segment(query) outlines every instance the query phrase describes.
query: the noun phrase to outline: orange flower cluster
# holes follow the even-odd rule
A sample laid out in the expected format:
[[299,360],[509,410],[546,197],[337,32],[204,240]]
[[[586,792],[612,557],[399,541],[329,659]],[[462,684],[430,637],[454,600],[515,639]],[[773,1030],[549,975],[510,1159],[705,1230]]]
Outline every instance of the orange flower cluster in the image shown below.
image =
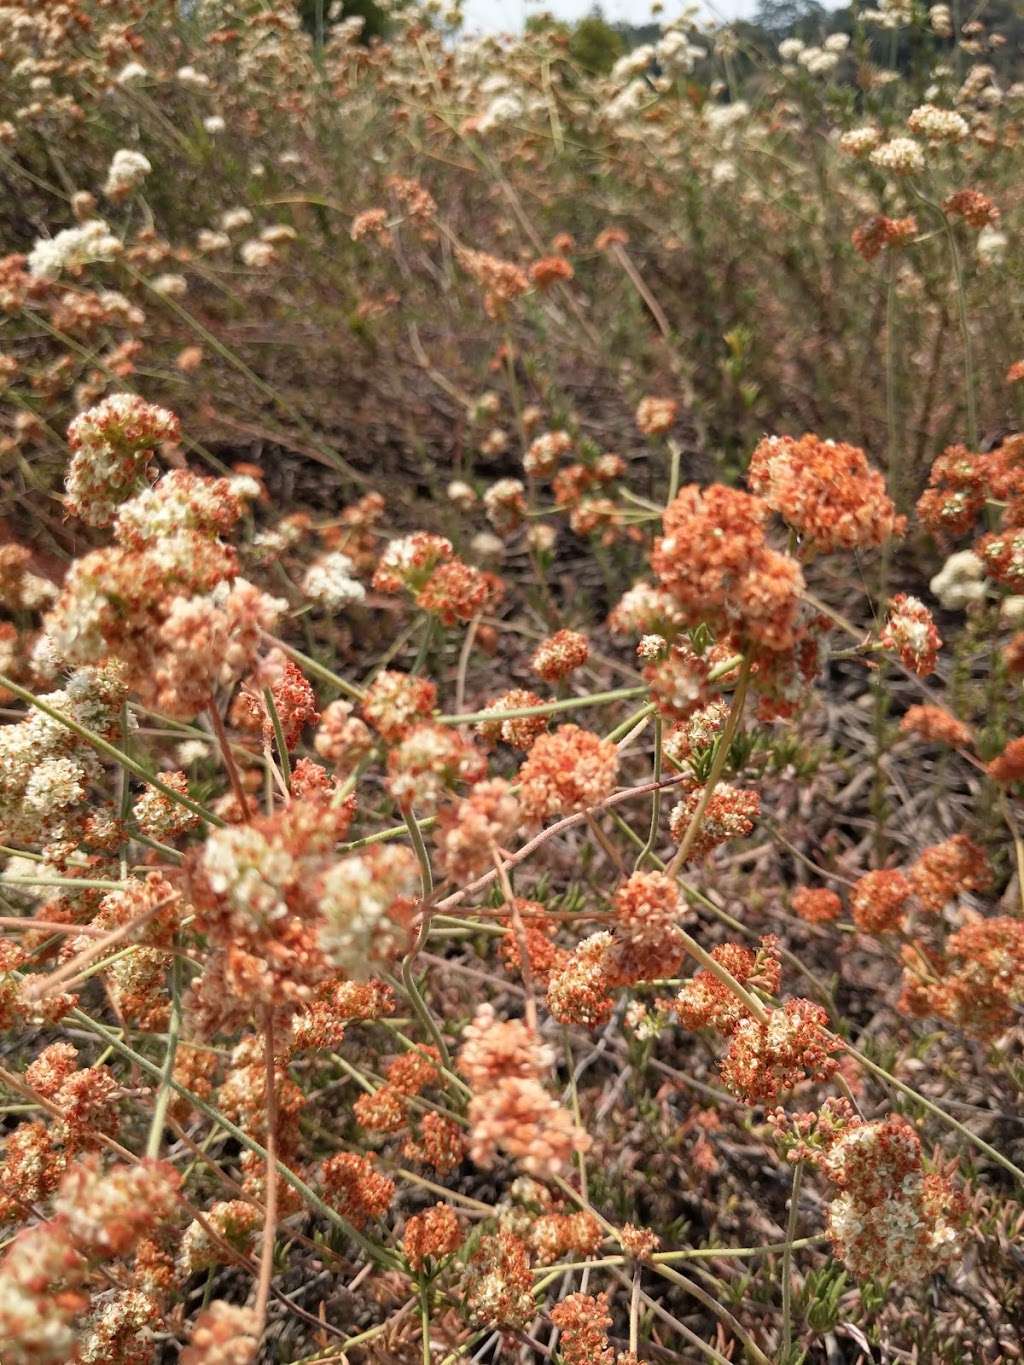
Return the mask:
[[901,924],[904,907],[915,889],[906,875],[898,870],[881,869],[870,871],[859,879],[851,890],[850,903],[854,922],[861,931],[875,935],[896,931]]
[[908,871],[909,881],[919,902],[926,910],[939,911],[955,897],[965,892],[985,891],[992,884],[992,870],[985,852],[966,835],[958,834],[938,844],[925,849]]
[[941,955],[906,950],[904,956],[905,969],[902,1005],[917,1017],[937,1016],[948,1020],[969,1034],[986,1042],[996,1037],[1014,1023],[1024,996],[1024,921],[1010,916],[971,919],[947,938]]
[[702,490],[695,484],[684,487],[663,514],[664,535],[656,540],[650,561],[660,582],[672,595],[689,623],[707,622],[719,637],[734,635],[738,641],[770,650],[790,650],[798,640],[798,620],[804,579],[797,561],[768,547],[764,528],[770,508],[763,500],[741,491],[716,484]]
[[496,319],[503,317],[508,305],[530,289],[530,278],[520,267],[486,252],[457,247],[455,256],[468,274],[484,288],[484,309],[488,317]]
[[552,683],[561,680],[586,663],[589,653],[589,643],[586,635],[573,630],[563,629],[541,642],[531,659],[531,668],[542,680]]
[[387,788],[403,812],[411,810],[432,811],[443,797],[461,783],[474,784],[482,780],[487,772],[486,758],[469,739],[453,727],[426,722],[413,726],[402,738],[388,756]]
[[869,466],[865,452],[859,447],[806,434],[799,438],[770,436],[761,441],[753,453],[747,475],[749,485],[779,516],[819,553],[878,546],[905,531],[906,519],[897,515],[881,474]]
[[604,1293],[594,1296],[583,1293],[575,1293],[566,1297],[551,1310],[550,1317],[561,1333],[559,1348],[566,1365],[613,1365],[615,1353],[608,1345],[606,1331],[613,1321],[608,1311],[608,1300]]
[[973,738],[967,726],[952,714],[938,706],[923,704],[909,707],[899,723],[901,732],[928,742],[940,743],[953,748],[970,748],[973,742]]
[[354,1103],[353,1112],[360,1125],[370,1131],[393,1133],[403,1129],[408,1119],[409,1109],[408,1100],[417,1096],[425,1089],[436,1084],[441,1076],[437,1066],[438,1054],[435,1048],[426,1046],[421,1050],[413,1050],[392,1060],[386,1070],[386,1083],[374,1092],[361,1095]]
[[881,215],[876,215],[852,231],[851,238],[855,250],[867,261],[873,260],[885,249],[893,249],[905,245],[918,234],[918,223],[912,215],[899,219],[894,219]]
[[993,779],[1003,784],[1012,784],[1024,780],[1024,736],[1007,742],[1001,753],[987,764],[987,770]]
[[448,1204],[439,1203],[407,1220],[403,1235],[403,1250],[410,1268],[415,1271],[421,1271],[429,1260],[440,1261],[454,1253],[461,1243],[461,1230],[455,1210]]
[[843,911],[839,896],[835,892],[825,888],[815,888],[802,886],[795,889],[790,898],[793,910],[801,919],[810,924],[819,924],[833,921],[838,918]]
[[478,732],[486,744],[494,744],[500,742],[523,752],[528,752],[537,738],[547,730],[548,718],[544,715],[513,717],[504,720],[500,718],[503,712],[537,707],[544,704],[541,698],[533,692],[523,689],[513,689],[504,693],[489,703],[486,709],[489,715],[493,714],[495,718],[480,722]]
[[358,1230],[362,1230],[370,1220],[381,1217],[389,1208],[395,1192],[395,1184],[391,1179],[375,1169],[372,1158],[361,1154],[342,1152],[327,1158],[321,1169],[321,1183],[326,1199],[335,1210]]
[[469,1264],[469,1287],[466,1301],[471,1320],[477,1325],[490,1328],[505,1327],[514,1330],[523,1330],[537,1314],[533,1292],[533,1277],[530,1271],[526,1246],[519,1238],[506,1231],[499,1231],[496,1235],[483,1237]]
[[618,771],[618,751],[613,743],[573,724],[566,724],[554,731],[540,735],[534,742],[520,770],[521,798],[524,811],[532,819],[540,821],[550,817],[585,810],[596,805],[612,792]]
[[956,192],[948,197],[942,204],[946,213],[960,217],[971,227],[977,230],[996,223],[1000,217],[1000,211],[990,197],[979,191],[968,188]]
[[447,806],[439,810],[434,838],[438,849],[438,863],[447,876],[456,882],[465,882],[487,870],[493,865],[492,848],[500,848],[514,835],[521,821],[519,802],[507,781],[496,778],[478,782],[469,795],[453,806]]
[[437,686],[426,678],[385,669],[376,674],[364,693],[361,708],[364,719],[386,742],[393,743],[402,739],[417,722],[427,717],[435,709],[437,698]]
[[678,411],[678,403],[671,398],[648,395],[641,399],[636,410],[635,419],[638,430],[645,436],[661,435],[670,430],[675,421]]
[[647,666],[643,671],[643,677],[650,687],[651,699],[661,716],[671,721],[683,721],[707,701],[709,664],[707,657],[698,655],[687,643],[681,641],[676,643],[665,657]]
[[491,1166],[500,1148],[532,1174],[558,1173],[571,1160],[573,1153],[588,1150],[590,1137],[576,1126],[569,1112],[544,1091],[541,1080],[552,1064],[553,1053],[534,1036],[522,1021],[497,1021],[491,1005],[480,1005],[472,1022],[466,1029],[458,1065],[474,1093],[467,1110],[471,1125],[471,1156],[478,1165]]
[[530,276],[533,282],[539,289],[544,290],[552,288],[557,282],[566,282],[572,279],[574,275],[573,267],[564,257],[556,256],[549,256],[538,259],[530,266]]
[[901,592],[889,600],[887,621],[879,637],[881,645],[898,653],[905,667],[922,677],[934,672],[942,641],[930,611],[918,598]]
[[[688,861],[701,860],[723,843],[733,838],[744,837],[751,832],[760,813],[761,803],[759,794],[753,790],[737,788],[727,783],[719,783],[709,800],[688,856]],[[670,817],[670,828],[673,838],[681,843],[703,797],[703,787],[694,787],[685,798],[674,807]]]

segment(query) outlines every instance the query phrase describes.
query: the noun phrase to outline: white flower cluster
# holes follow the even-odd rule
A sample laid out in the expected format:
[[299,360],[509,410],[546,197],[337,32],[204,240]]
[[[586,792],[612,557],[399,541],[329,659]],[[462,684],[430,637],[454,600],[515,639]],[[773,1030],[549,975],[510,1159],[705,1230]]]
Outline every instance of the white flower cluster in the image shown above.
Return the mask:
[[983,600],[986,594],[985,567],[981,559],[970,549],[952,554],[944,563],[941,570],[930,580],[929,588],[946,610],[962,610],[973,603]]
[[[77,822],[84,818],[89,784],[101,776],[101,767],[94,751],[64,725],[39,710],[32,710],[19,724],[0,726],[0,842],[40,846],[75,837]],[[52,709],[103,735],[118,726],[124,690],[114,670],[77,669],[63,689],[44,695],[41,699]]]
[[907,124],[912,133],[924,137],[931,143],[954,143],[962,141],[968,136],[970,129],[965,119],[953,110],[943,109],[931,104],[925,104],[915,108],[908,117]]
[[112,260],[122,251],[122,243],[113,234],[105,221],[97,218],[61,231],[51,238],[38,239],[28,257],[28,268],[31,274],[46,279],[56,278],[65,270],[76,271],[91,263]]
[[849,155],[859,158],[864,158],[874,151],[880,144],[882,135],[878,129],[872,126],[865,126],[845,131],[839,138],[839,149]]
[[302,583],[302,590],[306,596],[334,610],[365,599],[365,587],[354,576],[355,570],[352,560],[342,552],[331,552],[321,556],[309,566]]
[[140,152],[130,149],[120,149],[115,152],[109,167],[103,191],[108,198],[117,199],[124,197],[139,185],[152,172],[152,165],[147,157]]
[[268,925],[290,913],[283,893],[296,877],[295,860],[285,848],[271,843],[263,833],[249,826],[232,826],[212,831],[203,847],[202,869],[213,892],[227,901],[231,913],[246,931]]
[[398,927],[388,917],[396,902],[416,897],[419,887],[416,860],[411,851],[403,846],[379,845],[366,853],[344,859],[328,870],[322,881],[320,907],[324,920],[320,935],[321,947],[332,962],[352,980],[367,980],[375,966],[391,955]]
[[897,137],[877,147],[869,156],[873,165],[894,175],[906,176],[922,172],[925,164],[923,152],[919,143],[909,137]]
[[913,0],[880,0],[879,8],[875,10],[866,10],[861,13],[862,21],[890,30],[907,26],[912,23],[914,15]]

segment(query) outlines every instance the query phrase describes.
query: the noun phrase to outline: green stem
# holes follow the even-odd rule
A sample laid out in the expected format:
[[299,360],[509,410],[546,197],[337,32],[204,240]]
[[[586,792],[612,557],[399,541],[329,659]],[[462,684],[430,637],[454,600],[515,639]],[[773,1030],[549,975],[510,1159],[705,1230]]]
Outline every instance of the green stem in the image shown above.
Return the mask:
[[792,1252],[798,1220],[798,1208],[803,1172],[803,1162],[799,1161],[794,1165],[787,1224],[786,1241],[783,1253],[782,1274],[782,1353],[784,1365],[788,1362],[792,1339]]

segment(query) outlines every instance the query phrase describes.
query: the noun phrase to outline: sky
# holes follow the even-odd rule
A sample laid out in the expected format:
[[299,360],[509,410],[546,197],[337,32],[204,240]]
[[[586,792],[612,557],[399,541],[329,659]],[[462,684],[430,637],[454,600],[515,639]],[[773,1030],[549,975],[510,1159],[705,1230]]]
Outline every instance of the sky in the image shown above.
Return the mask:
[[[521,29],[525,15],[542,10],[553,12],[560,18],[571,20],[581,17],[592,9],[594,0],[465,0],[464,7],[467,27],[476,31],[497,32]],[[602,11],[610,22],[623,21],[639,24],[650,21],[650,0],[603,0]],[[714,0],[713,12],[718,19],[729,19],[751,16],[756,8],[756,0]],[[670,17],[677,7],[666,3],[664,17]]]

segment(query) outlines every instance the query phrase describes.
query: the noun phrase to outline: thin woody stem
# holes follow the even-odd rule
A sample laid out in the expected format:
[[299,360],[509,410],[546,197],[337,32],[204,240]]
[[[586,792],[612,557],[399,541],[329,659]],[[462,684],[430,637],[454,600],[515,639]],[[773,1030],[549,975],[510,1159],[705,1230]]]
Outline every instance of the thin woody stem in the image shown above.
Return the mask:
[[211,701],[207,709],[225,768],[236,800],[240,808],[243,820],[248,821],[251,817],[251,811],[247,795],[244,789],[219,710],[215,702]]

